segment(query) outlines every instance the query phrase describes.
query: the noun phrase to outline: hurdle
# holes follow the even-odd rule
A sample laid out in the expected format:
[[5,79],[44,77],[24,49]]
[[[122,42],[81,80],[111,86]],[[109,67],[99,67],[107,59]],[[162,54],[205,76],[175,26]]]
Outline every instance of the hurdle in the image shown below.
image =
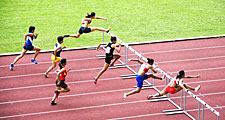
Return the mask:
[[[150,100],[152,102],[164,101],[168,101],[174,105],[178,109],[163,110],[162,112],[166,114],[167,115],[184,114],[186,115],[193,120],[197,120],[189,114],[186,110],[186,103],[187,93],[197,100],[199,102],[198,109],[198,120],[200,120],[200,113],[201,109],[200,107],[202,104],[202,120],[204,120],[204,109],[205,107],[212,111],[217,116],[217,120],[219,120],[219,116],[220,116],[219,112],[218,112],[210,106],[205,102],[191,92],[187,90],[183,90],[181,92],[181,99],[180,106],[175,103],[175,102],[170,99],[170,94],[161,97],[157,97],[160,99]],[[134,74],[126,75],[121,75],[122,78],[128,78],[135,77],[137,73],[139,68],[139,64],[137,62],[137,72],[136,72],[128,66],[127,62],[128,58],[128,49],[133,52],[133,53],[137,55],[137,59],[141,59],[147,62],[147,59],[144,57],[139,53],[132,48],[127,44],[125,43],[117,37],[118,41],[125,46],[124,47],[124,63],[127,68],[131,70]],[[153,84],[151,78],[151,83],[149,83],[146,79],[145,81],[148,85],[143,86],[148,89],[153,89],[157,91],[157,92],[161,92],[155,87],[155,79],[153,79]],[[173,78],[161,69],[159,68],[157,68],[157,72],[158,71],[166,76],[165,81],[165,86],[167,86],[167,81],[170,82]],[[109,32],[108,34],[111,36],[115,36]],[[184,91],[184,99],[183,96],[183,91]],[[167,98],[162,98],[165,97]],[[154,68],[154,65],[153,66]],[[155,67],[156,69],[156,66]],[[152,87],[149,87],[150,86]]]

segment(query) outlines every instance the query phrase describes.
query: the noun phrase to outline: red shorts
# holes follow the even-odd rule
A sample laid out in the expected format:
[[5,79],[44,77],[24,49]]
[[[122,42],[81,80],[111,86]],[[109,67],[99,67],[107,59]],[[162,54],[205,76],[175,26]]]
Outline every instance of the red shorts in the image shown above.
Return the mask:
[[177,91],[176,90],[174,87],[167,86],[165,90],[167,92],[173,94]]

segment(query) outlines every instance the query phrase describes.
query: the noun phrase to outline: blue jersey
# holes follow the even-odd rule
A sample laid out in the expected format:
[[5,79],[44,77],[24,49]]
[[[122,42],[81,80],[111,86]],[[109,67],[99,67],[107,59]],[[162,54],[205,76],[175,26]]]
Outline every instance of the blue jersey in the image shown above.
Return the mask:
[[[35,36],[34,35],[32,36],[27,36],[26,41],[26,45],[32,46],[33,40],[34,38],[35,40]],[[33,32],[28,32],[31,33]]]

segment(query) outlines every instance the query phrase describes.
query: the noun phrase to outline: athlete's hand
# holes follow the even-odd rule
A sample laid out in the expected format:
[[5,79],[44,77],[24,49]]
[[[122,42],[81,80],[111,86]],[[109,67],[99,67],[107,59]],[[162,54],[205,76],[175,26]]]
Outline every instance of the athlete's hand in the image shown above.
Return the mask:
[[38,34],[38,33],[35,34],[37,38]]
[[67,47],[65,46],[62,48],[65,49]]
[[71,69],[72,70],[71,66],[68,70],[68,73]]
[[118,43],[120,47],[121,45],[120,41],[119,43]]

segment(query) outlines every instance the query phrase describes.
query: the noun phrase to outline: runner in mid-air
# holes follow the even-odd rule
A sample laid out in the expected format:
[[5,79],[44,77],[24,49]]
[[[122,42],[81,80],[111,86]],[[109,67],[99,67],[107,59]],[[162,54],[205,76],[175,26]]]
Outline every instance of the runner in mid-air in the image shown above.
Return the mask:
[[79,30],[77,34],[76,35],[74,34],[68,35],[64,35],[64,37],[70,37],[79,38],[81,34],[85,33],[89,33],[95,31],[95,30],[99,31],[103,31],[108,33],[109,32],[111,28],[110,27],[107,29],[96,27],[89,27],[92,21],[92,19],[98,19],[107,20],[106,18],[98,17],[96,17],[94,12],[93,12],[90,14],[87,13],[87,17],[86,15],[84,19],[82,19],[82,25]]
[[131,91],[128,93],[124,93],[123,100],[124,100],[129,96],[140,92],[142,88],[143,84],[143,81],[151,77],[152,78],[156,79],[163,80],[165,76],[164,75],[161,77],[156,76],[152,74],[145,74],[147,73],[149,69],[153,71],[155,73],[157,72],[156,68],[158,67],[156,66],[157,67],[153,66],[154,62],[154,59],[147,58],[148,62],[147,60],[147,63],[145,63],[142,61],[135,59],[129,59],[129,61],[135,61],[140,63],[141,65],[140,70],[139,68],[138,75],[136,77],[137,84],[137,88],[135,90]]
[[191,76],[185,76],[185,72],[182,70],[181,70],[176,77],[177,78],[172,79],[166,88],[164,88],[161,92],[154,95],[151,95],[147,96],[147,99],[151,99],[153,97],[157,97],[165,95],[168,93],[174,94],[178,92],[183,89],[186,90],[191,90],[197,92],[200,88],[201,86],[199,85],[195,88],[192,87],[187,85],[188,84],[185,84],[183,79],[181,78],[199,78],[200,76],[201,75]]
[[[114,63],[120,58],[120,54],[113,53],[115,49],[118,53],[120,53],[121,47],[121,43],[119,43],[119,47],[116,47],[117,37],[113,36],[111,36],[111,42],[110,42],[107,44],[108,43],[103,43],[99,44],[97,48],[96,47],[97,52],[99,48],[101,45],[107,45],[106,47],[106,54],[105,63],[103,68],[94,79],[95,80],[94,83],[97,84],[97,82],[100,76],[107,70],[110,65],[113,66],[114,66]],[[114,58],[114,60],[111,64],[111,59],[112,61]]]

